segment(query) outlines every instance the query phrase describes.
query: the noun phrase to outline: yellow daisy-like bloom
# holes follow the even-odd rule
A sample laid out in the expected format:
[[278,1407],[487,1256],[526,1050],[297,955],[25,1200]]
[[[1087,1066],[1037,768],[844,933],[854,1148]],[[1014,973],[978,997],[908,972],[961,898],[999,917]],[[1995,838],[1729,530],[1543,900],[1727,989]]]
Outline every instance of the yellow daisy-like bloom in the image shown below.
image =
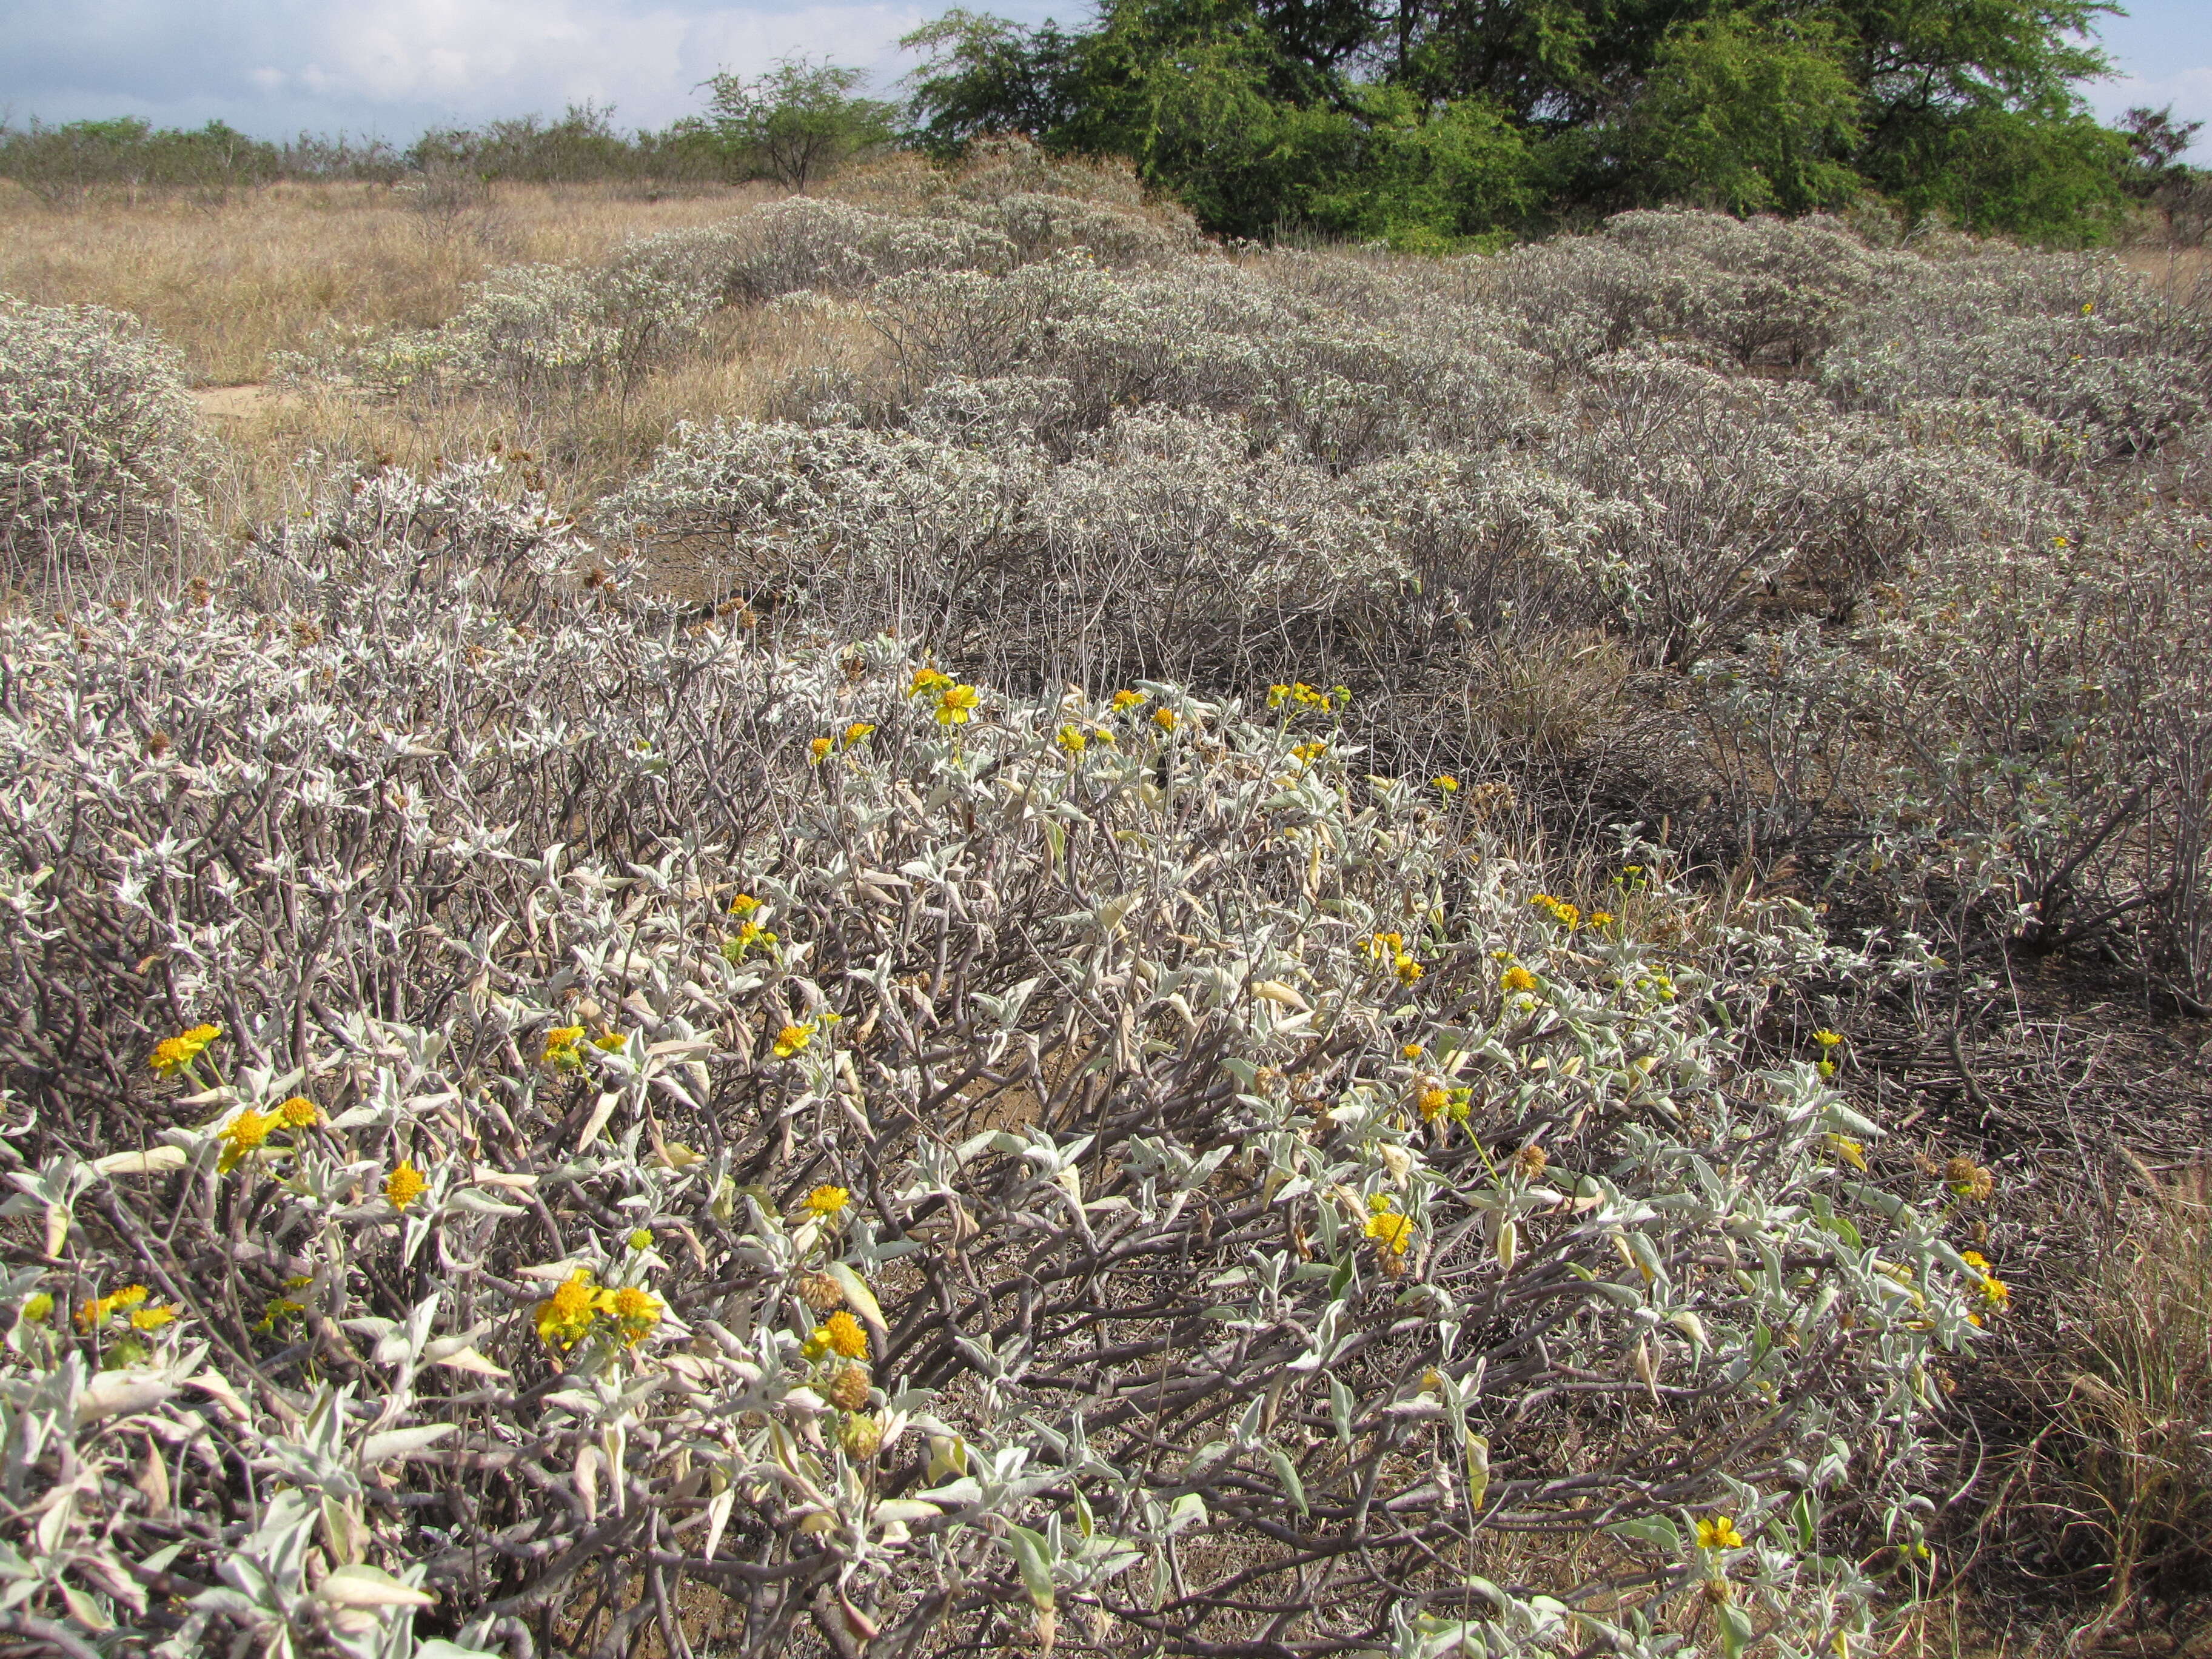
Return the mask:
[[1055,739],[1057,745],[1062,750],[1073,755],[1080,755],[1087,748],[1087,739],[1085,733],[1074,725],[1064,725],[1060,729]]
[[604,1052],[616,1053],[623,1051],[628,1041],[628,1035],[617,1031],[611,1031],[592,1039],[592,1046]]
[[835,1185],[821,1185],[811,1190],[803,1201],[803,1207],[813,1216],[825,1218],[837,1215],[847,1208],[849,1202],[849,1194],[847,1189]]
[[979,696],[977,688],[966,684],[954,684],[945,688],[939,696],[935,717],[939,724],[949,726],[967,723],[971,718]]
[[951,677],[933,668],[923,668],[916,672],[912,679],[908,696],[917,697],[934,694],[953,684]]
[[2002,1280],[1992,1275],[1985,1274],[1977,1287],[1978,1298],[1983,1310],[1992,1314],[2004,1312],[2009,1304],[2010,1289]]
[[780,1059],[788,1059],[805,1050],[811,1044],[816,1028],[813,1021],[798,1024],[787,1024],[781,1029],[775,1040],[773,1047],[775,1056]]
[[626,1343],[633,1346],[644,1339],[662,1317],[663,1309],[659,1299],[638,1286],[625,1286],[614,1293],[611,1301],[611,1313],[622,1327]]
[[118,1310],[125,1310],[137,1308],[148,1300],[150,1293],[145,1285],[133,1284],[117,1291],[109,1299]]
[[741,893],[733,897],[728,908],[729,914],[740,917],[746,916],[761,908],[762,901],[748,894]]
[[276,1115],[285,1128],[297,1129],[313,1127],[321,1121],[322,1114],[314,1103],[302,1097],[295,1096],[282,1102],[276,1109]]
[[848,748],[860,742],[872,734],[877,728],[873,724],[855,721],[845,727],[842,736],[843,745]]
[[222,1035],[222,1027],[211,1024],[202,1024],[189,1030],[177,1036],[165,1039],[156,1044],[149,1063],[158,1075],[167,1079],[184,1069]]
[[1370,1215],[1364,1228],[1365,1236],[1376,1243],[1380,1249],[1393,1255],[1402,1256],[1407,1253],[1413,1237],[1413,1224],[1409,1217],[1390,1211],[1379,1211]]
[[1588,919],[1590,925],[1596,927],[1604,927],[1611,924],[1617,919],[1612,913],[1601,910],[1597,910],[1590,913]]
[[817,737],[811,740],[809,746],[811,762],[817,763],[830,754],[834,747],[834,740],[828,737]]
[[1449,775],[1440,775],[1431,780],[1432,786],[1439,791],[1448,795],[1457,792],[1461,786],[1458,778]]
[[239,1114],[219,1134],[224,1148],[218,1159],[218,1173],[228,1173],[251,1152],[263,1146],[271,1131],[279,1127],[279,1118],[249,1107]]
[[597,1293],[589,1270],[578,1269],[548,1297],[536,1305],[536,1332],[549,1346],[568,1350],[587,1335],[598,1315]]
[[1328,753],[1328,744],[1324,742],[1316,741],[1297,745],[1291,751],[1291,757],[1304,764],[1309,764]]
[[1824,1049],[1831,1049],[1841,1044],[1844,1039],[1838,1034],[1828,1030],[1819,1030],[1813,1034],[1813,1040]]
[[1868,1170],[1863,1143],[1838,1133],[1831,1133],[1826,1135],[1826,1141],[1839,1160],[1863,1172]]
[[1268,689],[1266,705],[1270,708],[1279,708],[1291,695],[1291,688],[1288,684],[1272,684]]
[[154,1331],[174,1321],[179,1316],[177,1309],[168,1304],[138,1309],[130,1315],[130,1322],[134,1328],[142,1331]]
[[1431,1086],[1422,1091],[1418,1098],[1418,1107],[1424,1121],[1432,1121],[1447,1110],[1450,1103],[1450,1092],[1439,1086]]
[[81,1328],[88,1330],[104,1322],[112,1314],[131,1311],[147,1301],[149,1292],[145,1285],[134,1284],[122,1288],[106,1297],[94,1298],[78,1309],[75,1318]]
[[1180,719],[1173,709],[1162,708],[1155,710],[1152,717],[1154,724],[1164,732],[1173,732],[1176,728]]
[[584,1035],[584,1027],[576,1025],[552,1029],[548,1032],[542,1062],[558,1070],[572,1070],[582,1065],[579,1047]]
[[1504,990],[1514,993],[1535,991],[1539,984],[1537,978],[1524,967],[1516,964],[1508,968],[1501,978],[1501,985]]
[[1401,953],[1395,958],[1393,966],[1395,975],[1401,985],[1410,986],[1421,977],[1425,970],[1410,955]]
[[820,1328],[830,1350],[847,1359],[865,1360],[868,1358],[867,1334],[851,1313],[841,1310],[831,1314]]
[[1111,701],[1111,707],[1114,712],[1121,713],[1142,706],[1147,700],[1146,695],[1134,690],[1124,689],[1116,692]]
[[383,1184],[383,1194],[396,1209],[405,1211],[423,1192],[428,1185],[425,1179],[410,1161],[398,1164],[387,1176]]
[[1731,1516],[1720,1516],[1698,1521],[1696,1527],[1697,1543],[1700,1548],[1742,1548],[1746,1543]]

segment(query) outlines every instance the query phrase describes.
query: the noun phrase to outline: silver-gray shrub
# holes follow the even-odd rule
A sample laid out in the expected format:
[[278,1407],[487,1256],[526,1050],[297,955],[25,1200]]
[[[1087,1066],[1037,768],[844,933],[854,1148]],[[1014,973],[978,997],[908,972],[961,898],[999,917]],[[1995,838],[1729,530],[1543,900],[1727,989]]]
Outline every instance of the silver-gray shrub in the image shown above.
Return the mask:
[[199,485],[209,456],[201,422],[185,383],[181,356],[131,317],[95,307],[34,307],[0,295],[0,580],[39,587],[65,573],[112,569],[158,554],[173,559],[194,542],[204,525]]
[[[1306,1644],[1537,1656],[1568,1639],[1656,1659],[1694,1617],[1812,1654],[1872,1626],[1875,1587],[1823,1540],[1854,1518],[1916,1542],[1937,1365],[1994,1294],[1927,1210],[1857,1170],[1865,1126],[1808,1062],[1761,1046],[1765,1023],[1841,1019],[1823,986],[1915,982],[1911,941],[1888,969],[1824,941],[1804,908],[1702,896],[1632,839],[1557,912],[1572,872],[1530,861],[1481,811],[1420,780],[1376,778],[1326,712],[1144,686],[1117,700],[951,685],[897,641],[764,641],[759,617],[662,607],[571,538],[539,501],[477,466],[335,477],[309,513],[263,533],[201,604],[156,594],[66,626],[10,617],[0,804],[0,1015],[9,1031],[9,1208],[44,1245],[9,1270],[0,1437],[18,1484],[0,1568],[25,1617],[121,1632],[167,1659],[240,1646],[443,1659],[544,1640],[605,1656],[720,1607],[737,1649],[928,1653],[1057,1638],[1199,1655],[1298,1609]],[[1159,502],[1224,423],[1158,414],[1117,428],[1118,461]],[[871,456],[854,433],[755,437],[864,472],[972,484],[975,451]],[[1532,1528],[1610,1527],[1590,1569],[1462,1571]],[[1719,1513],[1744,1543],[1701,1544],[1689,1522]]]

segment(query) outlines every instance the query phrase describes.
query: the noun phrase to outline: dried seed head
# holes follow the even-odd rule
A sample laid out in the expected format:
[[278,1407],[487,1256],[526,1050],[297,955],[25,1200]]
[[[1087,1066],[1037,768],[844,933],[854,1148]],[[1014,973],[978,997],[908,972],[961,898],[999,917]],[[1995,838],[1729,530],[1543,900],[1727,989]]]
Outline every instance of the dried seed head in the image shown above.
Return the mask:
[[882,1426],[874,1416],[864,1413],[856,1413],[848,1417],[839,1433],[839,1444],[848,1455],[856,1461],[865,1461],[872,1457],[880,1448],[883,1438]]
[[867,1404],[871,1388],[871,1377],[867,1367],[858,1364],[848,1364],[840,1370],[829,1389],[829,1397],[831,1402],[841,1409],[850,1412],[859,1412]]
[[808,1307],[817,1313],[826,1313],[842,1306],[844,1294],[836,1280],[825,1273],[811,1273],[802,1276],[798,1282],[797,1291]]

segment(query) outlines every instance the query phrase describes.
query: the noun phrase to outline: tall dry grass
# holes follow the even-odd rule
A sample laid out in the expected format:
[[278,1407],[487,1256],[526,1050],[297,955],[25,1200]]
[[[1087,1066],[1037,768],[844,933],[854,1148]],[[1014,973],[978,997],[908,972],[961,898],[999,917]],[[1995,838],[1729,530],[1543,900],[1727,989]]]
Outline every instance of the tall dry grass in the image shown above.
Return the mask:
[[302,349],[317,331],[330,326],[420,327],[434,325],[459,310],[468,286],[501,264],[596,259],[634,235],[712,222],[767,198],[759,186],[720,188],[653,199],[633,186],[499,185],[457,211],[422,212],[406,194],[384,185],[283,183],[207,205],[184,199],[96,202],[73,211],[50,210],[18,185],[0,186],[0,289],[38,304],[98,304],[137,314],[183,350],[196,384],[226,386],[264,379],[272,352]]
[[630,237],[714,222],[770,198],[764,186],[729,187],[653,199],[632,186],[498,185],[457,210],[424,213],[404,193],[380,185],[283,183],[207,206],[184,201],[97,201],[75,211],[54,212],[15,186],[0,186],[0,290],[39,304],[100,304],[140,317],[179,349],[221,444],[208,495],[219,530],[249,523],[293,505],[292,465],[303,453],[424,468],[497,448],[544,459],[557,505],[578,512],[647,459],[680,420],[759,413],[800,366],[854,359],[872,348],[866,327],[838,319],[741,311],[722,317],[707,349],[623,398],[611,391],[527,412],[492,397],[380,404],[336,392],[266,385],[275,354],[304,349],[321,331],[434,327],[461,308],[471,286],[501,264],[603,259]]

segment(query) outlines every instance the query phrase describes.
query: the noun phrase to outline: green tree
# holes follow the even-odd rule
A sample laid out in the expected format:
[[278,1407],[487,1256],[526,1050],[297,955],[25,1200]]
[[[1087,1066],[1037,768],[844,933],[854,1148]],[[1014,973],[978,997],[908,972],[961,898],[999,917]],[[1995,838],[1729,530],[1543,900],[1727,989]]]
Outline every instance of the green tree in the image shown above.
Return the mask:
[[1723,14],[1676,27],[1661,44],[1646,86],[1632,106],[1626,137],[1630,162],[1644,173],[1644,196],[1714,208],[1739,215],[1772,210],[1793,213],[1843,205],[1863,187],[1850,162],[1859,137],[1860,94],[1843,59],[1838,32],[1824,19],[1763,23],[1744,14]]
[[726,71],[711,77],[708,118],[730,156],[749,176],[770,178],[799,192],[855,155],[890,143],[896,135],[896,110],[888,103],[856,95],[866,77],[858,70],[795,57],[780,60],[769,72],[749,81]]

